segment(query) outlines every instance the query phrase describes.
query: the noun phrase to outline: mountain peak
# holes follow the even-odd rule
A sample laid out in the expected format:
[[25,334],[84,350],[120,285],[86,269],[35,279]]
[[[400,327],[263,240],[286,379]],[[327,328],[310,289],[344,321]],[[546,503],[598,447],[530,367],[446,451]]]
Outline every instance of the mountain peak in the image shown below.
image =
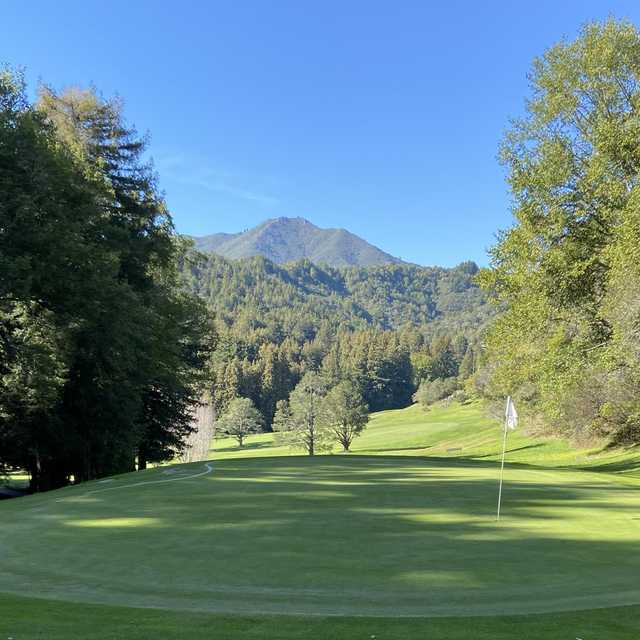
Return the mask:
[[325,229],[318,227],[303,217],[279,217],[266,220],[255,227],[236,234],[221,233],[193,238],[198,249],[219,254],[229,258],[241,258],[261,255],[277,263],[285,263],[307,258],[316,263],[321,263],[336,267],[353,266],[368,266],[384,264],[399,264],[401,260],[390,255],[347,230],[331,228]]

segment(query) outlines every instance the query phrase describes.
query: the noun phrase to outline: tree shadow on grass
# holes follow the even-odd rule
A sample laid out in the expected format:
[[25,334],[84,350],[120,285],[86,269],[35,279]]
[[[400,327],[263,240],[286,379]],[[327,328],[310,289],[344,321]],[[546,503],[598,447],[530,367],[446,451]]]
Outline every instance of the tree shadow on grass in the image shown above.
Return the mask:
[[231,446],[219,447],[214,445],[210,450],[213,453],[234,452],[238,452],[251,451],[269,448],[273,447],[273,442],[252,442],[246,441],[241,448],[236,444]]

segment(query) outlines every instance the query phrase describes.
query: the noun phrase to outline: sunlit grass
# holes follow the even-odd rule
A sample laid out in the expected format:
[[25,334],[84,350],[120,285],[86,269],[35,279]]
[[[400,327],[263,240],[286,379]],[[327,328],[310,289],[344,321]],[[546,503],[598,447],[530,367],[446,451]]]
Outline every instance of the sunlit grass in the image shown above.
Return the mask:
[[150,517],[130,517],[128,518],[111,518],[89,519],[77,519],[67,520],[63,523],[69,526],[91,528],[119,528],[134,527],[157,526],[161,524],[161,519]]
[[[502,428],[500,421],[491,417],[481,402],[470,402],[463,405],[455,403],[447,407],[438,406],[426,411],[416,404],[405,409],[384,411],[372,414],[370,422],[363,434],[353,442],[351,454],[421,456],[435,456],[449,458],[474,458],[497,461],[501,456]],[[519,429],[508,434],[507,463],[557,467],[568,467],[592,469],[607,465],[607,470],[621,477],[640,478],[640,448],[606,449],[603,445],[579,448],[562,438],[531,436],[525,420]],[[214,439],[211,457],[220,460],[238,458],[297,455],[301,453],[276,444],[272,433],[251,435],[243,448],[239,448],[235,440],[228,438]],[[341,454],[337,446],[332,453]]]

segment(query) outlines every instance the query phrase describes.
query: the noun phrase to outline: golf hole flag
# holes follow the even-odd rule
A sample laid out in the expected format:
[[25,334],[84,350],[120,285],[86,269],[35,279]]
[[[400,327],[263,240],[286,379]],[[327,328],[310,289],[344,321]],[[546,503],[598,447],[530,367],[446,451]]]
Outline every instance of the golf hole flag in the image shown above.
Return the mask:
[[506,452],[507,434],[509,430],[514,430],[518,423],[518,417],[516,409],[512,399],[509,395],[506,403],[504,428],[502,457],[500,471],[499,491],[498,495],[497,514],[496,520],[500,521],[500,514],[502,494],[504,467],[505,457]]
[[510,396],[507,399],[506,409],[505,411],[506,425],[508,429],[513,430],[515,429],[518,423],[518,415],[513,401]]

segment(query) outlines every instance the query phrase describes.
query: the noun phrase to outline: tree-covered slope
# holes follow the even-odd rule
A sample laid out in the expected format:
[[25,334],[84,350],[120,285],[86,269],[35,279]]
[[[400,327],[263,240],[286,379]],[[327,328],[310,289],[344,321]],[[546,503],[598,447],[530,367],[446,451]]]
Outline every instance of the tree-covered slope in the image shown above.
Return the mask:
[[261,257],[235,261],[211,254],[199,258],[184,269],[190,287],[208,301],[214,311],[236,323],[243,317],[251,318],[252,324],[277,325],[289,335],[313,333],[322,322],[344,329],[372,327],[387,330],[410,324],[417,326],[435,322],[453,330],[475,329],[484,323],[492,311],[474,280],[478,267],[469,261],[451,269],[403,264],[344,268],[320,267],[306,260],[280,266]]
[[353,266],[365,266],[402,263],[401,260],[388,254],[357,236],[343,229],[321,229],[302,217],[293,218],[281,217],[268,220],[253,228],[237,234],[219,233],[193,239],[197,248],[202,251],[215,253],[230,258],[245,258],[259,255],[279,264],[300,260],[306,258],[318,264],[324,264],[336,267]]

